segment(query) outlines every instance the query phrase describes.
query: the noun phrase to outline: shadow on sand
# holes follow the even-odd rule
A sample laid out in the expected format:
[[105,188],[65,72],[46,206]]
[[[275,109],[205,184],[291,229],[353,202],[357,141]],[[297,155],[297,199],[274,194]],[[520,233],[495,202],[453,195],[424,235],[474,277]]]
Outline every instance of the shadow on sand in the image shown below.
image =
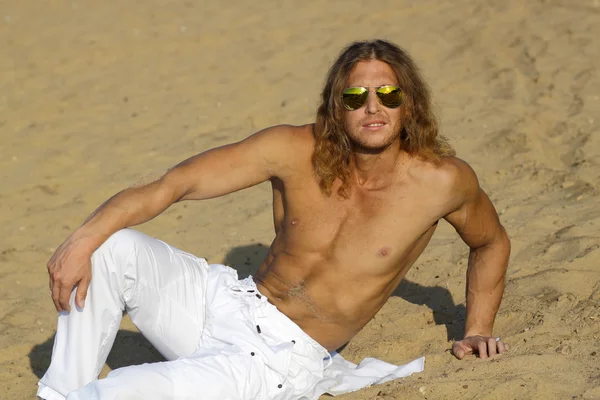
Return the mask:
[[[461,304],[455,304],[449,291],[441,286],[429,287],[423,286],[404,279],[392,294],[414,304],[425,305],[432,309],[435,325],[445,325],[447,332],[447,340],[454,340],[462,338],[464,330],[465,307]],[[115,369],[126,366],[163,361],[164,359],[140,333],[120,329],[117,336],[107,362],[111,369]],[[229,251],[224,260],[224,264],[234,267],[238,272],[240,280],[254,274],[268,253],[268,247],[260,243],[251,245],[235,247]],[[44,343],[34,346],[29,355],[32,370],[40,379],[49,366],[54,340],[54,335]]]
[[425,305],[432,310],[434,321],[436,325],[445,325],[447,333],[447,340],[460,340],[464,337],[465,307],[463,304],[454,304],[451,293],[445,288],[440,286],[428,287],[403,279],[399,285],[393,293],[393,295],[402,298],[411,303],[421,305]]
[[[115,369],[126,366],[163,361],[165,360],[144,337],[141,333],[125,330],[120,330],[117,334],[114,344],[106,362],[111,369]],[[34,346],[29,355],[31,369],[40,379],[49,366],[54,340],[54,335],[44,343]]]

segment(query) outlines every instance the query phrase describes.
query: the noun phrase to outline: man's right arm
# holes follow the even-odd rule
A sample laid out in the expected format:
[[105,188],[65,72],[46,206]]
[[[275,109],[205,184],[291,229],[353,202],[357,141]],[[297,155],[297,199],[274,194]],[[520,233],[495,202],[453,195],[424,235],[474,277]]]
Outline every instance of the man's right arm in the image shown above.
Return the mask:
[[111,235],[121,229],[143,223],[157,216],[174,203],[184,200],[213,198],[255,185],[278,175],[287,168],[285,163],[293,153],[293,127],[277,126],[257,133],[240,142],[209,150],[188,159],[171,169],[161,178],[148,184],[126,189],[116,194],[99,207],[56,251],[48,263],[48,268],[53,301],[58,311],[70,311],[69,298],[73,288],[77,285],[76,303],[78,307],[83,307],[91,277],[90,255]]

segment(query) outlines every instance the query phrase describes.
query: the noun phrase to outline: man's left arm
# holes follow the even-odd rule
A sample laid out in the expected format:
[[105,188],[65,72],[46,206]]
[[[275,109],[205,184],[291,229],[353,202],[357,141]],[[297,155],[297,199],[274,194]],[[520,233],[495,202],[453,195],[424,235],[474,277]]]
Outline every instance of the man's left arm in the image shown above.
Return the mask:
[[454,159],[452,163],[454,167],[451,195],[454,210],[444,217],[455,229],[470,249],[467,274],[466,297],[466,313],[465,336],[463,340],[455,342],[452,349],[455,356],[461,360],[466,354],[477,353],[483,359],[508,351],[508,345],[492,336],[493,324],[503,295],[505,275],[510,253],[510,242],[506,232],[499,220],[498,215],[487,195],[480,187],[476,175],[469,165],[458,159]]

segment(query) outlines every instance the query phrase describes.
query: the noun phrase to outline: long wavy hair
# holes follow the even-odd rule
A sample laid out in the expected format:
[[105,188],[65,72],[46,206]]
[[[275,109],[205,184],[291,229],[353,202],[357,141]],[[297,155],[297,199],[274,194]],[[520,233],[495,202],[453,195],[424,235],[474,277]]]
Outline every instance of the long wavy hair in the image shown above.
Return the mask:
[[342,103],[342,93],[352,70],[358,61],[377,60],[385,62],[394,70],[400,87],[403,91],[403,106],[405,111],[400,134],[400,141],[402,149],[410,154],[440,164],[441,158],[456,155],[446,138],[438,134],[438,121],[432,109],[430,94],[430,90],[416,64],[404,50],[390,42],[381,40],[355,42],[344,48],[329,71],[321,97],[322,101],[318,109],[314,131],[316,142],[312,160],[313,167],[321,190],[327,195],[331,195],[332,185],[337,177],[343,182],[337,193],[345,198],[349,196],[350,182],[352,143],[344,128],[343,116],[346,111]]

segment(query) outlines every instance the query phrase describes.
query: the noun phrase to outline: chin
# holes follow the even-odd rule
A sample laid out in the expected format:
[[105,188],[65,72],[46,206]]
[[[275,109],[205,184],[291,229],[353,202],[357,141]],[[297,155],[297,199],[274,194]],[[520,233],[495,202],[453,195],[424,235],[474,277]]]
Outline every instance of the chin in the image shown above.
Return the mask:
[[377,154],[381,153],[390,147],[393,143],[373,143],[355,142],[354,145],[355,151],[363,153],[373,154]]
[[352,138],[352,141],[355,148],[360,151],[361,150],[365,152],[372,153],[378,153],[382,152],[388,148],[399,139],[399,135],[392,135],[385,137],[370,137],[366,138],[358,136],[357,138]]

